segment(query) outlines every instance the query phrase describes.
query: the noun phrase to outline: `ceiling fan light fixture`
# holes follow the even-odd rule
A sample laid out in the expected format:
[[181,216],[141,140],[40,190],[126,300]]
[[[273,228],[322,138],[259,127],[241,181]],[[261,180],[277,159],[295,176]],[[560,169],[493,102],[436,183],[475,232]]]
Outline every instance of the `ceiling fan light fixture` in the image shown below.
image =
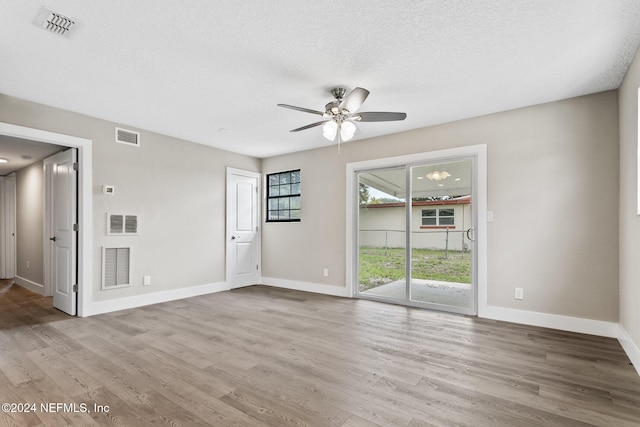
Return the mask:
[[433,171],[429,173],[426,176],[429,180],[433,180],[438,181],[445,179],[451,176],[447,171]]
[[338,129],[338,124],[334,121],[333,120],[326,122],[323,126],[323,136],[327,139],[331,141],[335,139]]
[[348,141],[352,139],[355,134],[356,128],[355,124],[349,121],[346,121],[341,123],[340,127],[340,131],[341,139],[344,141]]

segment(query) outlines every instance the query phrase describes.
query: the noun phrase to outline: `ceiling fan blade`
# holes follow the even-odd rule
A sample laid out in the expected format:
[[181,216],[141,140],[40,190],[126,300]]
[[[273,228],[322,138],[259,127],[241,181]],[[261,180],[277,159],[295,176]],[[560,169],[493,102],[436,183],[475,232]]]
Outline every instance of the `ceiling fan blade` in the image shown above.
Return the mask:
[[344,97],[339,106],[340,110],[344,109],[352,113],[353,113],[359,109],[369,95],[369,91],[360,87],[356,87]]
[[362,112],[362,113],[353,114],[352,118],[357,121],[364,122],[370,122],[393,121],[400,121],[406,119],[406,113],[390,112]]
[[324,116],[325,113],[320,111],[308,109],[306,108],[294,106],[286,104],[276,104],[280,107],[287,108],[295,110],[319,115]]
[[298,128],[289,131],[292,132],[296,132],[308,129],[319,126],[331,120],[329,119],[330,120],[326,120],[314,123]]

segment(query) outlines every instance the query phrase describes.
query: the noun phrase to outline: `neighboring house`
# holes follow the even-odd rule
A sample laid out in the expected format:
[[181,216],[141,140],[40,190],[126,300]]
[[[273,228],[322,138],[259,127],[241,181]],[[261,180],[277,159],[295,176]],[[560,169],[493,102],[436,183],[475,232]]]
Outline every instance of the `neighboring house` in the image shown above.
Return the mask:
[[[467,230],[472,227],[471,212],[471,196],[464,196],[447,200],[427,201],[413,201],[412,206],[412,247],[417,248],[460,250],[465,250],[469,248]],[[359,246],[386,247],[406,247],[406,238],[404,230],[405,218],[405,202],[397,203],[375,203],[362,206],[359,211]]]

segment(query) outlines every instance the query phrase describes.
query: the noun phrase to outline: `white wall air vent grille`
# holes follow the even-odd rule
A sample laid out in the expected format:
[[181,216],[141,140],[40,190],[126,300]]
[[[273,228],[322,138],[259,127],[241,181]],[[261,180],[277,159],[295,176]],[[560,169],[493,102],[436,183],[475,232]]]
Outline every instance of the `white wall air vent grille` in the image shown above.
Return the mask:
[[138,232],[138,217],[134,215],[125,215],[124,233],[127,234],[137,234]]
[[132,146],[140,146],[140,133],[137,132],[115,127],[115,141],[124,144]]
[[107,235],[138,235],[138,225],[139,223],[137,215],[111,214],[107,214]]
[[110,289],[131,286],[131,248],[126,247],[120,248],[105,248],[103,250],[103,266],[102,289]]
[[45,7],[43,7],[38,14],[34,22],[38,26],[52,33],[63,36],[67,38],[70,38],[78,31],[82,24],[77,20],[54,11]]

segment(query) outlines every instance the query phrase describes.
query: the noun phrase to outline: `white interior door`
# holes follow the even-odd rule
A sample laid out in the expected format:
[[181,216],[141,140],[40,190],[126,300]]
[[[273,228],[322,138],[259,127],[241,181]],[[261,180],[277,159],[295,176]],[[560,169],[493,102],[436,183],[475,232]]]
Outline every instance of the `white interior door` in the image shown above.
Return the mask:
[[49,237],[52,260],[51,265],[53,270],[51,275],[53,292],[53,307],[71,315],[76,315],[77,307],[77,289],[73,289],[77,281],[77,231],[74,229],[77,223],[77,173],[73,166],[77,160],[76,149],[71,149],[56,154],[45,161],[51,165],[52,191],[51,203],[52,207],[52,236]]
[[260,174],[231,168],[227,168],[227,197],[226,201],[227,243],[226,254],[227,252],[226,273],[227,282],[231,288],[246,286],[260,283],[261,274],[260,259],[261,255],[259,223],[260,219],[259,210],[259,192]]
[[16,188],[15,174],[8,175],[0,180],[2,200],[1,206],[4,219],[0,227],[1,246],[0,251],[2,258],[0,264],[0,278],[13,279],[16,273]]

